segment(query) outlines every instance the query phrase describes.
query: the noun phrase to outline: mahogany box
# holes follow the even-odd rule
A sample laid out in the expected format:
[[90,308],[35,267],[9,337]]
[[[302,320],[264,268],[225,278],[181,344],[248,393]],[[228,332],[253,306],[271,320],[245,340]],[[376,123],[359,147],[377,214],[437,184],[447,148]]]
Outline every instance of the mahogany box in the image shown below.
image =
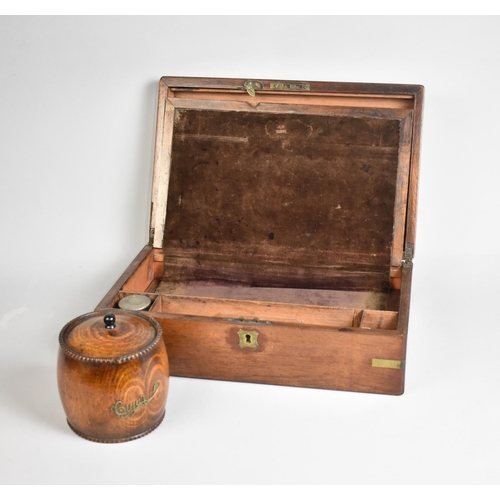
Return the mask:
[[149,241],[95,309],[116,308],[124,296],[145,295],[153,301],[147,313],[160,323],[168,353],[171,375],[398,395],[403,393],[416,223],[420,138],[424,89],[419,85],[309,82],[202,78],[164,77],[160,79]]

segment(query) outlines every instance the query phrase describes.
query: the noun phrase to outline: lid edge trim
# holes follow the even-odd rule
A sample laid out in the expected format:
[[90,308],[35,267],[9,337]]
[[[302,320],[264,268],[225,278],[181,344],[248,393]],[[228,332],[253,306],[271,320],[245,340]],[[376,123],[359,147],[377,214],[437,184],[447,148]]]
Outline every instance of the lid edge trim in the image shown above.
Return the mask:
[[119,365],[131,361],[138,359],[150,352],[158,345],[162,337],[162,332],[161,327],[155,319],[142,313],[131,311],[127,311],[122,315],[129,315],[138,317],[150,323],[155,328],[156,334],[152,342],[146,347],[137,352],[120,356],[106,358],[102,358],[82,355],[70,349],[66,344],[66,339],[70,331],[76,326],[87,319],[96,316],[105,315],[109,313],[116,313],[117,309],[106,309],[106,310],[90,312],[72,320],[65,325],[61,331],[59,337],[59,343],[62,350],[69,358],[86,363],[99,364]]

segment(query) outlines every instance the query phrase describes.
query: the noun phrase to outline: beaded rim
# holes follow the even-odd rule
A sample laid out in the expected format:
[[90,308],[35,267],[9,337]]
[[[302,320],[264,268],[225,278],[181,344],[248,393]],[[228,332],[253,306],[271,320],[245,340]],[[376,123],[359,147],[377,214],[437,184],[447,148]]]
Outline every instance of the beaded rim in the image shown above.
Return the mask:
[[144,320],[152,325],[156,332],[155,338],[148,346],[135,353],[109,358],[101,358],[82,355],[70,349],[66,344],[66,340],[71,330],[84,321],[93,317],[109,314],[115,314],[118,309],[106,309],[87,313],[72,320],[65,325],[61,331],[59,337],[59,343],[61,348],[67,356],[78,361],[97,364],[122,364],[139,358],[148,353],[156,347],[162,337],[162,332],[161,327],[155,319],[143,313],[132,311],[124,312],[120,310],[119,315],[126,316],[134,316]]
[[143,437],[149,434],[155,430],[162,422],[165,416],[165,409],[160,418],[152,427],[141,433],[129,437],[110,439],[102,439],[89,436],[79,431],[67,420],[67,424],[74,433],[83,438],[89,441],[106,444],[114,444],[126,442],[138,439]]

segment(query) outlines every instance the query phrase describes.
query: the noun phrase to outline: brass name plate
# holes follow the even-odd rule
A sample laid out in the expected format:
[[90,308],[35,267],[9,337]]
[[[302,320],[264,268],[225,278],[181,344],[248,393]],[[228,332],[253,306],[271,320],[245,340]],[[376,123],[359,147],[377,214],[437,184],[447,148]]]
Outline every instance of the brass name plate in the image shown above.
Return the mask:
[[372,367],[383,368],[398,369],[402,369],[403,367],[403,361],[399,360],[383,359],[372,358]]
[[310,85],[309,83],[296,83],[278,82],[274,82],[270,84],[270,89],[273,90],[284,90],[303,91],[307,91],[311,90]]
[[153,387],[152,393],[148,400],[145,395],[141,395],[135,402],[125,405],[123,405],[122,401],[117,401],[110,409],[115,413],[121,418],[125,418],[134,414],[137,409],[148,404],[157,394],[160,386],[160,382],[156,382]]

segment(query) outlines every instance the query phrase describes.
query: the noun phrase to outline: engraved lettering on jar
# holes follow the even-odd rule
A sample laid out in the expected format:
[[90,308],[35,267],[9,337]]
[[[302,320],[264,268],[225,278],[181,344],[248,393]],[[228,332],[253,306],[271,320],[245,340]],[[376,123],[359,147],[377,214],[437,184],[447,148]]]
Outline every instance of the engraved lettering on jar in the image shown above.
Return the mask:
[[159,381],[154,384],[152,391],[151,396],[147,399],[145,395],[141,395],[135,402],[125,405],[121,401],[117,401],[110,409],[111,411],[115,413],[121,418],[125,418],[134,414],[137,409],[143,406],[148,405],[151,400],[157,395],[160,385]]

